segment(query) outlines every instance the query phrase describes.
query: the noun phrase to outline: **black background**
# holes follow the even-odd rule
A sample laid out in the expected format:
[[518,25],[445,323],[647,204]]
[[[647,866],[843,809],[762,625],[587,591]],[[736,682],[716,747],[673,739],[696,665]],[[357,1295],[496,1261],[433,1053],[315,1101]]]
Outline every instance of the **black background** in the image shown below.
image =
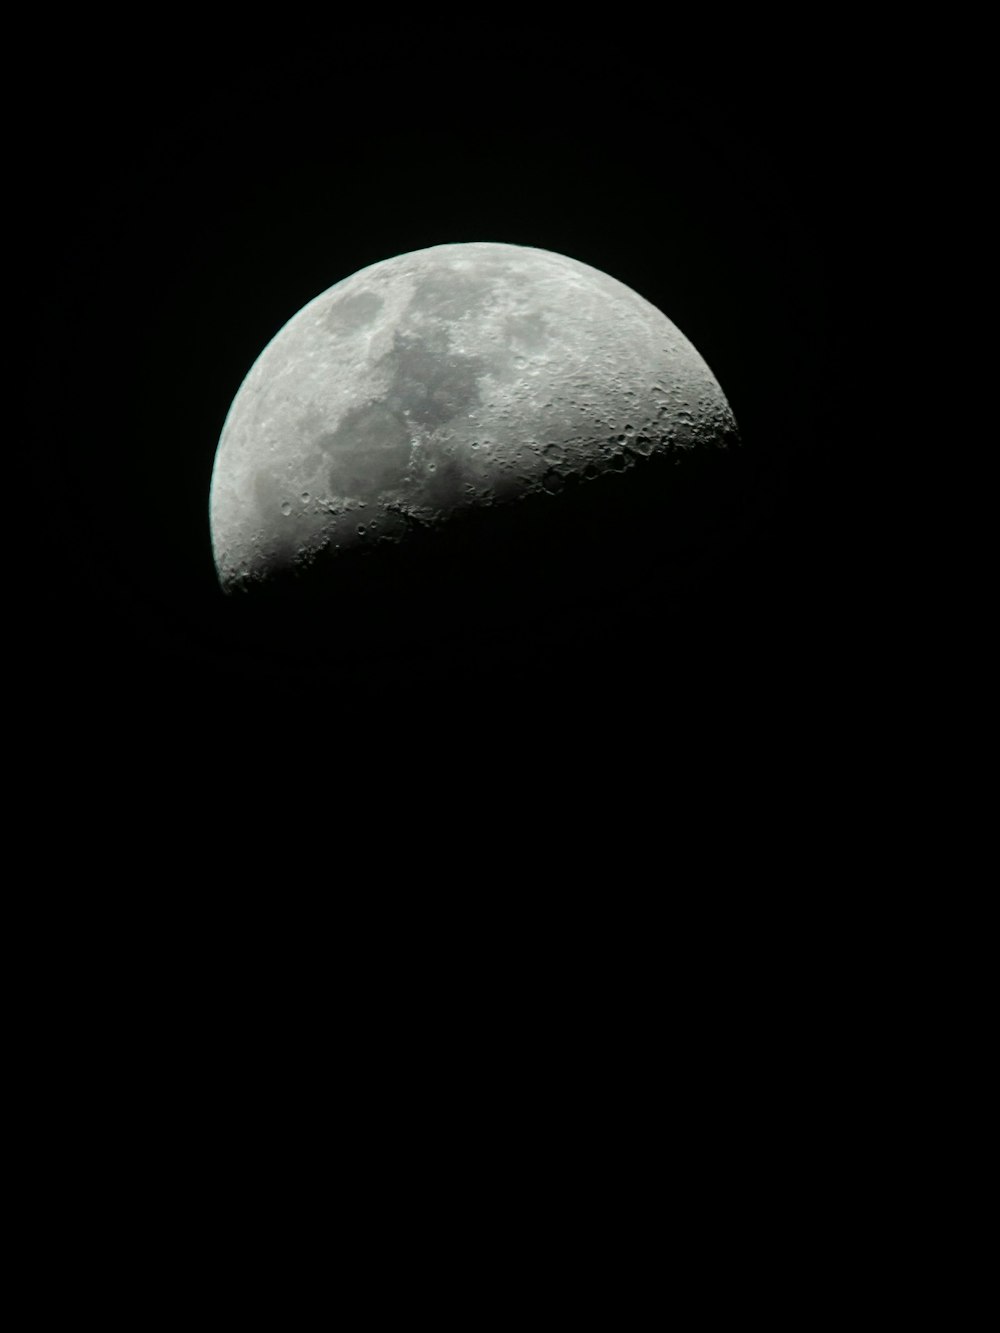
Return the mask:
[[[519,1196],[534,1199],[579,1125],[588,1149],[564,1154],[574,1200],[601,1183],[590,1159],[641,1145],[641,1171],[689,1169],[741,1254],[762,1234],[768,1295],[789,1286],[774,1254],[818,1253],[814,1201],[843,1223],[817,1162],[836,1164],[845,1213],[871,1194],[868,1146],[882,1152],[878,1078],[890,1077],[913,988],[898,984],[891,961],[929,956],[903,934],[913,911],[887,904],[883,935],[872,900],[900,880],[897,846],[871,856],[868,829],[894,829],[878,761],[879,690],[871,684],[873,630],[882,611],[863,516],[871,430],[856,407],[865,389],[843,333],[861,309],[858,259],[870,243],[870,180],[859,165],[858,52],[865,33],[847,32],[851,61],[831,49],[833,17],[742,40],[720,9],[695,41],[663,10],[658,31],[606,13],[597,32],[539,34],[537,15],[476,14],[440,30],[379,15],[370,27],[301,32],[290,49],[271,14],[253,52],[162,14],[96,31],[89,16],[9,55],[29,73],[10,131],[26,310],[29,481],[24,627],[6,649],[28,670],[7,725],[26,734],[29,763],[13,774],[32,833],[10,876],[38,926],[11,936],[28,961],[14,1022],[34,1065],[23,1082],[70,1245],[107,1296],[107,1254],[127,1254],[135,1274],[169,1256],[142,1294],[179,1289],[176,1236],[201,1237],[215,1265],[231,1198],[273,1246],[261,1193],[308,1151],[308,1182],[328,1163],[410,1179],[398,1158],[462,1164],[463,1196],[517,1130],[545,1157]],[[214,450],[234,392],[264,344],[307,300],[361,266],[416,247],[475,238],[519,242],[563,252],[613,274],[663,310],[705,355],[735,410],[748,460],[746,518],[681,587],[657,574],[523,636],[395,646],[293,669],[256,659],[215,585],[206,509]],[[887,1008],[867,1003],[866,970]],[[150,1245],[155,1212],[168,1242]],[[376,1151],[355,1152],[374,1124]]]
[[[508,708],[525,738],[629,710],[633,739],[764,718],[775,736],[794,734],[842,711],[867,627],[859,583],[857,490],[845,485],[842,317],[862,182],[855,174],[850,96],[815,65],[736,51],[725,65],[624,32],[565,42],[471,33],[462,38],[376,26],[254,56],[182,42],[131,59],[72,62],[52,80],[53,117],[24,132],[29,261],[38,292],[29,317],[40,542],[28,639],[31,668],[72,728],[82,723],[106,740],[156,748],[177,726],[194,741],[221,726],[277,746],[280,735],[335,737],[349,749],[369,725],[437,738],[462,730],[482,737]],[[647,567],[633,585],[512,636],[484,633],[418,645],[394,641],[389,626],[367,653],[343,626],[345,652],[305,668],[262,660],[215,584],[206,511],[211,468],[223,420],[240,382],[266,341],[310,298],[366,264],[427,245],[475,239],[503,240],[563,252],[616,276],[665,312],[702,352],[724,388],[743,432],[746,505],[738,524],[680,584]]]
[[[719,1198],[740,1190],[748,1160],[769,1173],[744,1193],[798,1221],[818,1156],[843,1163],[849,1125],[869,1135],[871,1082],[855,1100],[835,1072],[858,1059],[842,1021],[867,964],[881,977],[900,948],[898,913],[885,940],[874,935],[868,873],[894,878],[895,849],[874,865],[863,842],[881,813],[870,646],[880,610],[863,519],[869,439],[843,331],[857,317],[858,258],[868,244],[869,183],[858,160],[857,65],[831,52],[829,31],[727,35],[728,14],[706,12],[711,31],[692,41],[664,11],[658,31],[604,14],[600,31],[539,34],[536,16],[479,15],[441,29],[379,17],[368,27],[299,33],[293,48],[267,29],[252,52],[175,20],[97,32],[88,18],[23,55],[32,75],[12,131],[27,308],[30,487],[24,630],[10,645],[30,677],[9,725],[27,732],[31,764],[16,775],[34,820],[23,893],[41,924],[23,943],[32,971],[18,997],[28,1014],[53,1006],[50,1034],[29,1041],[43,1076],[60,1078],[45,1152],[75,1180],[87,1237],[120,1160],[131,1191],[117,1216],[143,1219],[150,1199],[197,1232],[206,1179],[240,1202],[261,1191],[255,1112],[280,1104],[296,1117],[286,1136],[262,1125],[259,1143],[312,1147],[307,1110],[331,1124],[344,1108],[379,1128],[384,1160],[417,1101],[445,1124],[447,1159],[473,1087],[492,1105],[507,1074],[539,1105],[547,1077],[574,1089],[564,1116],[525,1121],[544,1152],[605,1097],[631,1118],[609,1146],[633,1140],[637,1110],[655,1105],[666,1161],[719,1172]],[[680,585],[653,564],[633,584],[510,640],[501,633],[415,646],[383,636],[305,669],[258,658],[216,587],[208,531],[208,490],[216,443],[233,395],[266,341],[309,299],[361,266],[423,245],[474,239],[511,241],[563,252],[616,276],[665,312],[705,355],[733,407],[744,437],[746,504],[741,522]],[[889,973],[890,1016],[873,1030],[878,1069],[897,1036],[901,998]],[[784,1160],[795,1184],[786,1204],[773,1175]],[[395,1084],[378,1109],[371,1089],[388,1069]],[[459,1080],[458,1116],[442,1087]]]

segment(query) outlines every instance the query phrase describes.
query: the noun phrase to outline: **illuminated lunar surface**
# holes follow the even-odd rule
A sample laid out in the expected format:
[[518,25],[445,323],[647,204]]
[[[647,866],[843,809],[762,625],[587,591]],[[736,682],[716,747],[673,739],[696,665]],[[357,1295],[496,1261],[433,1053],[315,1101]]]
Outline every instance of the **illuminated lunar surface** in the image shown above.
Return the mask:
[[544,250],[498,243],[445,244],[381,261],[346,278],[302,307],[265,347],[235,396],[218,444],[210,492],[211,535],[218,578],[224,591],[253,590],[290,573],[335,582],[341,557],[368,548],[405,559],[406,544],[416,533],[445,529],[457,515],[474,511],[509,512],[525,502],[544,513],[569,486],[601,487],[602,478],[729,447],[739,440],[734,417],[717,380],[690,341],[655,307],[619,281],[579,261]]

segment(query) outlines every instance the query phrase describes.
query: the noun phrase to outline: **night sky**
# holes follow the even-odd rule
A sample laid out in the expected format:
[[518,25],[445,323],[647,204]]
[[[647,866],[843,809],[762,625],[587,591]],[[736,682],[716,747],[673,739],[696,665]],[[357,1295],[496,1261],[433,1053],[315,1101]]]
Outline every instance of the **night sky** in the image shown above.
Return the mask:
[[[886,386],[866,381],[857,344],[878,354],[892,333],[860,275],[873,248],[872,187],[893,153],[873,138],[860,98],[869,20],[825,10],[746,22],[700,6],[708,31],[685,34],[671,6],[636,15],[579,7],[547,28],[540,14],[465,7],[462,21],[405,24],[388,9],[351,26],[332,7],[332,33],[308,13],[39,15],[49,32],[10,44],[8,276],[28,290],[10,393],[27,403],[28,522],[14,632],[4,646],[26,683],[8,690],[15,1082],[28,1144],[28,1258],[44,1256],[39,1294],[190,1314],[192,1302],[247,1297],[283,1323],[343,1233],[385,1287],[384,1202],[435,1223],[453,1201],[485,1219],[489,1241],[497,1160],[516,1189],[499,1190],[501,1227],[523,1200],[626,1203],[638,1225],[597,1228],[617,1308],[661,1229],[644,1200],[668,1177],[668,1236],[697,1258],[680,1299],[858,1303],[843,1276],[844,1236],[896,1178],[883,1126],[904,1127],[900,1160],[911,1160],[897,1086],[909,1094],[906,1036],[931,1030],[924,996],[939,996],[900,842],[923,848],[885,757],[887,579],[871,556],[869,460],[884,444],[861,405]],[[210,477],[223,419],[247,371],[267,342],[307,301],[365,265],[420,247],[467,240],[512,242],[565,253],[623,282],[665,312],[718,378],[743,433],[733,521],[686,565],[650,529],[633,548],[608,550],[610,584],[518,627],[403,638],[377,602],[331,626],[323,660],[282,662],[278,613],[247,626],[216,586],[207,519]],[[467,1283],[424,1264],[424,1286],[492,1299],[481,1261]],[[331,1171],[373,1229],[326,1205]],[[880,68],[906,63],[899,24]]]
[[[38,282],[30,332],[31,451],[43,533],[27,638],[32,671],[59,699],[67,721],[120,739],[181,725],[193,737],[219,721],[356,735],[366,711],[405,730],[447,730],[485,699],[485,721],[515,698],[526,733],[594,712],[609,722],[618,706],[640,707],[651,732],[710,714],[770,716],[787,729],[834,703],[860,648],[844,473],[844,353],[837,323],[859,186],[851,180],[843,117],[805,69],[775,77],[702,78],[630,40],[635,78],[611,77],[600,42],[563,48],[476,39],[460,72],[442,54],[411,63],[403,34],[376,59],[309,48],[244,65],[219,53],[69,71],[53,83],[58,115],[23,139],[30,259]],[[691,340],[717,376],[743,431],[744,502],[730,530],[680,580],[651,554],[614,596],[596,596],[519,632],[400,644],[385,624],[361,650],[344,624],[344,654],[292,670],[259,658],[216,586],[206,512],[213,457],[225,414],[246,372],[270,337],[314,295],[373,261],[436,243],[486,238],[566,253],[618,278],[662,310]],[[355,39],[370,52],[375,34]]]

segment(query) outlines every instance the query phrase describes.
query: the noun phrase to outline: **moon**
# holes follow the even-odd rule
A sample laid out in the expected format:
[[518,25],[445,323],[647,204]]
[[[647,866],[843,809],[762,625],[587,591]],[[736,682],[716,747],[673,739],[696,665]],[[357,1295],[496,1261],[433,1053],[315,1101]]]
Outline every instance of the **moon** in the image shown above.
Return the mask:
[[373,551],[403,567],[409,547],[477,516],[489,518],[490,547],[503,546],[517,525],[505,516],[524,508],[543,526],[572,492],[589,491],[588,530],[602,527],[601,496],[616,479],[630,473],[641,491],[645,480],[670,489],[672,467],[732,450],[739,442],[737,423],[718,382],[696,348],[664,314],[620,281],[572,257],[526,246],[481,242],[438,245],[377,262],[335,284],[297,311],[263,350],[234,397],[217,447],[209,498],[211,540],[218,579],[224,593],[252,592],[289,579],[329,590],[358,557]]

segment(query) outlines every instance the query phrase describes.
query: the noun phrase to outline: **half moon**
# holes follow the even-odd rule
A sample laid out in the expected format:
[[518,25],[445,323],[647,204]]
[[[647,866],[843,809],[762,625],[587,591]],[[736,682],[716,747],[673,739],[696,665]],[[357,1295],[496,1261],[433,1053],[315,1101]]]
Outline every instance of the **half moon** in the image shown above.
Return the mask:
[[[631,474],[638,486],[691,459],[718,455],[739,442],[736,421],[717,380],[692,344],[661,311],[616,279],[572,258],[532,247],[483,242],[440,245],[381,261],[342,280],[301,308],[265,347],[236,394],[218,443],[210,491],[211,538],[218,577],[224,592],[249,591],[289,579],[328,590],[358,555],[371,550],[404,562],[407,545],[454,526],[457,518],[493,514],[490,542],[504,541],[506,515],[526,506],[544,524],[571,490],[588,486],[594,495],[615,475]],[[589,504],[590,528],[601,526],[599,503]]]

